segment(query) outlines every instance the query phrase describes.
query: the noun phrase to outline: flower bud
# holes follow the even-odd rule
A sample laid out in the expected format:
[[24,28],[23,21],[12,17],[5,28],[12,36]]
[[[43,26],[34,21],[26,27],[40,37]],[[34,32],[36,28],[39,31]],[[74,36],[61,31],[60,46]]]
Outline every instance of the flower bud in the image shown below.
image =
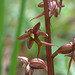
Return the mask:
[[47,67],[45,63],[42,59],[36,58],[35,58],[31,60],[30,63],[30,67],[36,69],[46,69],[44,70],[48,71]]
[[62,46],[57,50],[57,51],[52,54],[52,57],[54,57],[58,54],[60,53],[63,54],[67,54],[72,52],[73,51],[72,46],[72,44],[66,44]]

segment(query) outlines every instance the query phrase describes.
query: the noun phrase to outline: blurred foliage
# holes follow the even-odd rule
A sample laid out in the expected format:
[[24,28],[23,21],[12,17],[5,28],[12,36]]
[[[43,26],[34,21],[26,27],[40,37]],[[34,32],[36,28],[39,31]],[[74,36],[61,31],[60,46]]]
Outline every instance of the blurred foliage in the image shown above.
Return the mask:
[[3,44],[4,40],[5,28],[5,0],[1,0],[3,1],[0,1],[0,9],[3,9],[1,10],[0,11],[0,75],[2,74],[2,62],[3,50]]
[[[75,34],[75,3],[74,5],[75,1],[75,0],[63,0],[63,3],[66,5],[64,6],[66,7],[62,8],[61,13],[58,18],[56,18],[53,16],[51,20],[51,31],[52,39],[52,43],[58,45],[58,47],[59,47],[70,42],[71,40],[72,42],[73,37]],[[10,49],[11,53],[13,54],[15,53],[14,48],[15,42],[15,38],[17,42],[17,35],[19,35],[15,33],[17,33],[19,22],[21,20],[18,21],[21,10],[20,11],[21,5],[21,1],[23,0],[6,0],[6,4],[4,5],[3,6],[7,5],[6,6],[6,8],[5,15],[2,16],[5,16],[6,14],[5,21],[5,29],[2,29],[2,23],[0,22],[0,31],[5,32],[5,35],[2,35],[6,37],[3,37],[2,39],[7,37],[7,36],[11,36],[11,38],[13,42],[11,42],[13,47],[13,48]],[[27,0],[25,4],[25,8],[23,9],[25,9],[24,18],[22,22],[22,28],[20,32],[21,33],[20,35],[24,34],[26,29],[30,28],[40,21],[41,23],[41,27],[40,29],[45,32],[44,16],[41,17],[32,21],[30,21],[32,18],[38,15],[42,12],[43,12],[43,9],[36,6],[41,2],[43,1],[41,0]],[[64,56],[59,54],[54,60],[55,70],[55,74],[58,75],[65,75],[67,74],[67,70],[66,63],[68,66],[69,58],[66,59]],[[37,45],[35,42],[31,50],[28,50],[26,43],[28,41],[26,40],[22,41],[18,41],[20,42],[20,45],[18,45],[20,48],[19,54],[16,55],[26,56],[30,58],[29,59],[35,58],[37,56],[38,48],[37,50]],[[41,49],[40,58],[41,58],[46,61],[46,55],[45,46],[42,46]],[[75,68],[73,67],[75,64],[73,61],[70,71],[71,73],[71,75],[74,75],[74,70]],[[58,48],[56,47],[52,47],[52,52],[55,52]],[[3,45],[3,53],[5,53],[5,45]],[[1,45],[1,41],[4,42],[4,41],[3,39],[2,41],[0,37],[0,46]],[[12,58],[12,54],[11,56],[11,61],[15,59],[16,58]],[[3,8],[0,9],[0,15],[1,13],[1,12]],[[44,41],[44,39],[41,38],[39,39]],[[12,65],[14,64],[14,60],[11,64]],[[2,17],[0,17],[0,21],[2,19]],[[5,43],[8,44],[8,41]],[[2,34],[0,34],[0,36],[1,37]],[[6,38],[5,42],[7,40]],[[10,70],[9,66],[8,67]],[[0,53],[1,55],[1,51]],[[19,63],[18,61],[17,63]],[[17,73],[16,75],[18,75]],[[15,36],[16,35],[16,38]]]

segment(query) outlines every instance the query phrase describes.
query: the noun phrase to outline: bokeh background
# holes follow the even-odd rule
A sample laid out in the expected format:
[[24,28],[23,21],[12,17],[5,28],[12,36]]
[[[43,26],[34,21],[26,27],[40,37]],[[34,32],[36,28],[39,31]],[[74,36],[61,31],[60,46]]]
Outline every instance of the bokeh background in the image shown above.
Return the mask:
[[[37,56],[38,48],[37,50],[37,45],[35,42],[31,50],[28,50],[26,42],[27,42],[27,39],[22,41],[18,41],[17,38],[25,33],[25,29],[26,31],[29,27],[30,28],[36,24],[36,23],[41,22],[41,26],[40,29],[45,32],[44,16],[41,17],[32,21],[29,21],[33,18],[38,15],[42,12],[43,12],[43,9],[36,6],[43,0],[0,0],[0,75],[1,75],[2,72],[2,75],[24,75],[25,69],[22,67],[22,63],[18,60],[15,58],[18,56],[25,56],[29,58],[29,61]],[[63,46],[61,45],[67,44],[71,42],[75,34],[75,0],[63,0],[63,2],[65,5],[64,9],[63,7],[61,13],[58,18],[56,18],[53,16],[51,20],[51,31],[52,43],[58,45],[58,47]],[[60,54],[54,59],[54,63],[55,75],[67,75],[68,65],[70,58],[67,57],[63,57],[65,56]],[[46,62],[46,55],[45,46],[42,46],[41,49],[40,56],[38,56]],[[34,75],[47,75],[46,71],[44,70],[35,70]],[[72,63],[70,71],[70,75],[75,75],[75,63],[73,60]],[[52,52],[55,52],[58,48],[56,47],[52,47]],[[40,40],[44,41],[43,37],[42,39],[41,37]]]

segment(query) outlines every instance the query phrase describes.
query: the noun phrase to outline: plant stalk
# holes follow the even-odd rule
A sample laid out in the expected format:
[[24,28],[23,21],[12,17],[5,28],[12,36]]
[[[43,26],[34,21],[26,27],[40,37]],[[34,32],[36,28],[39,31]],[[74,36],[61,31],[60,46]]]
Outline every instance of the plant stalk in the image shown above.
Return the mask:
[[[48,35],[47,39],[46,37],[45,40],[46,42],[51,43],[51,30],[50,29],[51,25],[49,15],[49,11],[48,7],[49,9],[48,2],[51,0],[43,0],[44,4],[44,8],[45,16],[45,22],[46,32]],[[48,71],[48,75],[54,75],[54,67],[53,58],[51,57],[52,51],[51,50],[51,46],[46,46],[46,55],[47,61]]]

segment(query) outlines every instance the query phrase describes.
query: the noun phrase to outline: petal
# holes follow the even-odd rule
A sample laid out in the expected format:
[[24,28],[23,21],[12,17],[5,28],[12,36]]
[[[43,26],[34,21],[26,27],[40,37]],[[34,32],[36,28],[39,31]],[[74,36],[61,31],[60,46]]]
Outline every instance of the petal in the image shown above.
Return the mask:
[[45,42],[40,41],[42,45],[51,46],[56,46],[59,47],[57,45]]
[[41,31],[38,31],[37,34],[37,36],[46,37],[48,37],[48,34]]
[[72,53],[72,58],[75,62],[75,49]]
[[72,41],[72,45],[74,45],[72,47],[74,51],[75,49],[75,35]]
[[64,7],[66,6],[62,3],[62,5],[60,6]]
[[58,50],[53,53],[52,56],[53,58],[60,53],[63,54],[67,54],[72,52],[73,51],[72,48],[72,44],[66,44],[62,46],[58,49]]
[[69,74],[70,66],[71,66],[72,58],[71,58],[69,62],[69,65],[67,75]]
[[72,41],[73,44],[75,44],[75,35]]
[[30,67],[29,63],[26,67],[26,73],[29,73],[30,69]]
[[35,33],[39,30],[40,26],[40,22],[38,22],[33,28],[33,33]]
[[33,33],[33,27],[31,28],[26,30],[25,33],[30,33],[28,32]]
[[16,39],[20,40],[23,40],[29,37],[29,34],[25,34],[23,35]]
[[21,60],[20,61],[26,64],[28,63],[28,58],[26,57],[19,56],[16,58]]
[[31,68],[38,69],[46,69],[44,70],[48,71],[47,67],[45,63],[42,59],[36,58],[35,58],[31,60],[30,63]]
[[27,43],[28,48],[31,49],[32,46],[34,42],[32,38],[28,38]]
[[62,0],[60,0],[60,2],[59,13],[60,15],[61,10]]
[[60,6],[60,2],[57,2],[58,7],[65,7],[65,6],[62,2],[61,6]]
[[40,2],[38,5],[38,7],[43,8],[44,8],[44,2]]
[[31,20],[36,19],[44,15],[44,12],[41,13],[41,14],[31,19]]
[[55,17],[58,17],[58,9],[55,9],[54,14]]

